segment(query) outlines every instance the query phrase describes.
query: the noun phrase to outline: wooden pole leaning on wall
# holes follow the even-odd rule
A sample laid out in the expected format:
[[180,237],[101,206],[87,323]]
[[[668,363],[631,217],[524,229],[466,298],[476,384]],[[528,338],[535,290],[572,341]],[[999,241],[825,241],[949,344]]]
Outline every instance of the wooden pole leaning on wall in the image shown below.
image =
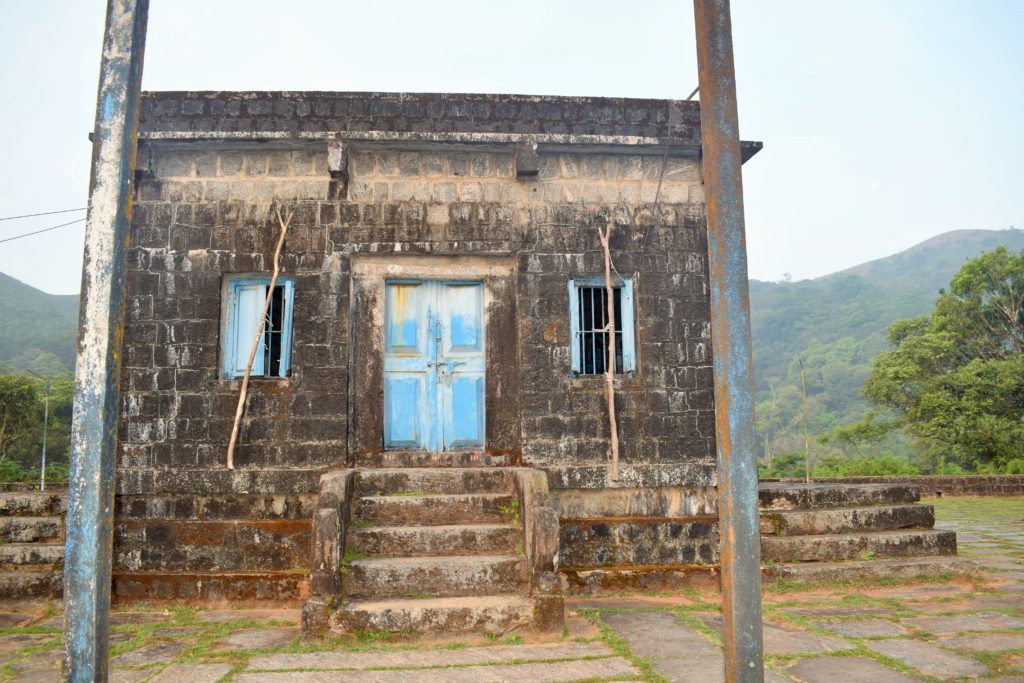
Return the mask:
[[268,287],[263,309],[257,323],[257,327],[242,381],[232,429],[227,450],[226,461],[226,469],[234,469],[234,454],[247,395],[247,391],[252,369],[256,355],[262,345],[262,339],[266,325],[267,317],[280,271],[280,256],[285,240],[288,227],[293,217],[292,213],[288,214],[287,218],[282,218],[280,210],[276,210],[276,214],[280,228],[280,232],[273,259],[273,271],[271,280]]
[[130,226],[144,48],[149,0],[108,0],[98,87],[85,237],[71,440],[71,457],[64,574],[64,677],[71,682],[107,681],[116,447],[120,398],[118,388],[123,335],[127,253]]
[[611,481],[619,481],[619,445],[615,404],[615,394],[614,379],[616,364],[615,333],[614,304],[614,289],[611,272],[610,237],[613,225],[613,220],[609,216],[607,225],[604,231],[598,228],[598,232],[604,255],[606,307],[608,321],[605,328],[607,336],[607,349],[605,373],[610,435]]

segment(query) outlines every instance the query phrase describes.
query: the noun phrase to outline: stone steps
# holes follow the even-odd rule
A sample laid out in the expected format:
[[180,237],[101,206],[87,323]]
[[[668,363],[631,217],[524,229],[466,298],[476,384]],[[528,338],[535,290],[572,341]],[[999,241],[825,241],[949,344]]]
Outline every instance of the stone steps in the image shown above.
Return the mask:
[[475,525],[401,526],[387,526],[351,529],[348,546],[357,553],[370,556],[427,556],[450,555],[494,555],[517,547],[522,535],[519,527],[509,524],[481,524]]
[[866,530],[881,531],[914,528],[930,529],[935,521],[933,505],[903,504],[800,510],[774,510],[762,511],[760,515],[761,534],[772,536],[790,536],[832,534],[839,534]]
[[67,494],[60,492],[1,492],[0,497],[0,517],[31,517],[61,515],[66,512]]
[[785,564],[764,568],[763,577],[767,580],[783,579],[788,581],[814,583],[818,582],[845,581],[857,579],[911,579],[924,576],[933,576],[951,573],[970,573],[977,570],[977,565],[970,560],[955,556],[932,556],[928,557],[902,558],[862,561],[838,562],[819,562],[796,564]]
[[7,517],[0,517],[0,541],[9,543],[60,542],[63,534],[63,525],[61,517],[31,516]]
[[768,563],[761,574],[765,580],[782,579],[806,582],[847,580],[862,578],[911,578],[919,575],[971,571],[974,565],[956,558],[956,533],[934,529],[934,506],[918,504],[921,490],[914,484],[892,484],[777,483],[767,482],[759,485],[760,520],[762,560]]
[[14,571],[0,571],[0,600],[9,601],[16,601],[31,599],[59,598],[62,594],[63,584],[62,572],[56,570],[38,571],[31,571],[20,569]]
[[470,451],[454,451],[438,453],[415,451],[384,451],[357,456],[357,467],[363,472],[381,468],[454,468],[477,467],[503,467],[511,465],[507,455],[494,455]]
[[63,564],[64,556],[64,544],[18,543],[0,544],[0,567],[18,567],[32,565],[44,565],[59,566]]
[[805,562],[828,562],[925,556],[956,555],[956,536],[954,532],[931,529],[905,530],[797,536],[761,536],[762,560],[782,563]]
[[523,585],[525,577],[525,557],[511,555],[479,556],[432,556],[375,558],[353,560],[343,567],[343,586],[346,596],[352,598],[411,597],[446,597],[514,593]]
[[[390,452],[362,459],[388,467],[325,475],[315,531],[314,557],[326,557],[315,576],[315,598],[307,601],[304,610],[303,632],[310,636],[327,628],[336,633],[371,631],[447,633],[505,633],[526,628],[557,629],[563,624],[562,595],[532,595],[520,509],[521,469],[480,466],[495,461],[505,465],[505,460],[465,453],[426,454]],[[340,585],[331,578],[330,567],[340,559]],[[351,494],[338,486],[348,480]],[[334,528],[344,529],[344,537],[335,541],[339,534]],[[329,521],[343,515],[341,524]],[[331,601],[339,607],[330,611]]]
[[15,601],[27,599],[35,600],[60,597],[63,588],[62,569],[64,557],[64,516],[67,506],[67,492],[62,490],[44,492],[32,491],[0,491],[0,599]]
[[786,510],[834,508],[875,505],[893,505],[914,503],[920,500],[920,489],[915,485],[881,484],[807,484],[766,482],[759,485],[759,502],[761,510]]
[[515,515],[516,498],[510,493],[471,493],[463,494],[365,496],[353,499],[352,519],[357,526],[361,523],[385,526],[406,526],[508,523]]
[[513,483],[513,471],[505,468],[453,467],[445,469],[413,468],[396,468],[359,471],[356,478],[354,494],[358,496],[369,496],[388,495],[400,492],[416,492],[432,494],[506,493],[511,490]]
[[532,626],[534,622],[535,605],[533,600],[515,595],[486,595],[480,596],[350,602],[332,615],[331,627],[336,633],[350,634],[358,632],[375,631],[436,633],[477,633],[502,634]]

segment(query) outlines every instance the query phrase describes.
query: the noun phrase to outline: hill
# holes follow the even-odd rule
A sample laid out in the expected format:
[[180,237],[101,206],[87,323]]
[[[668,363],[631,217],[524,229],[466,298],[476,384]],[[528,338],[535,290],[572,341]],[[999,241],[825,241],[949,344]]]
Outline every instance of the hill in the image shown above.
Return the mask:
[[1024,230],[1004,230],[960,230],[944,233],[896,254],[815,279],[796,282],[774,282],[751,281],[751,307],[755,372],[762,443],[767,432],[769,448],[779,452],[803,447],[799,416],[799,358],[806,367],[812,434],[820,434],[838,425],[859,419],[868,407],[859,394],[873,357],[886,346],[887,329],[893,321],[930,312],[938,294],[966,260],[1002,245],[1016,251],[1024,249]]
[[29,368],[41,373],[50,374],[62,369],[74,369],[75,360],[77,323],[79,297],[75,295],[53,295],[45,293],[0,272],[0,367],[8,371],[18,371]]

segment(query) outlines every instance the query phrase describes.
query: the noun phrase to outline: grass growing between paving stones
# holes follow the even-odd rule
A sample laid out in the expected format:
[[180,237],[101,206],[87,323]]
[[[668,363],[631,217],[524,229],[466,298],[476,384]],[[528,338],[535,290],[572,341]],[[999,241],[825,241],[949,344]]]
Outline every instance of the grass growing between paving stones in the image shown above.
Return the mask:
[[910,577],[888,577],[862,578],[838,581],[804,582],[796,582],[781,578],[765,583],[762,588],[765,594],[782,594],[800,592],[812,592],[830,589],[840,593],[858,589],[909,585],[907,584],[966,582],[978,583],[979,577],[972,575],[966,575],[949,572],[935,574],[921,574]]
[[617,634],[611,627],[607,625],[601,617],[601,610],[583,609],[578,612],[593,621],[597,626],[601,634],[600,640],[611,648],[614,653],[627,660],[641,672],[641,680],[653,683],[669,683],[668,679],[656,671],[651,660],[634,654],[626,641]]

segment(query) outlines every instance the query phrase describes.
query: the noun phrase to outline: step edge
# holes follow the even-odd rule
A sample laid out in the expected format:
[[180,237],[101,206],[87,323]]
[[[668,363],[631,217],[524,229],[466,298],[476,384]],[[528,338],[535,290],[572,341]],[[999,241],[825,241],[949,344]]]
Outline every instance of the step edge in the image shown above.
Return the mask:
[[433,493],[425,493],[421,495],[378,495],[354,496],[358,500],[374,500],[378,501],[385,500],[391,501],[400,500],[404,501],[408,500],[427,499],[453,499],[490,498],[506,498],[515,497],[515,493],[510,491],[508,492],[486,492],[455,494]]
[[353,566],[369,566],[399,563],[424,563],[443,564],[467,560],[475,564],[512,562],[521,563],[526,561],[525,556],[521,555],[424,555],[420,556],[408,556],[386,557],[375,556],[352,560],[348,563]]
[[[394,609],[390,605],[401,603],[412,604],[413,607],[424,608],[437,607],[437,603],[451,602],[455,603],[486,602],[492,603],[483,607],[518,603],[519,605],[532,607],[534,602],[531,598],[517,594],[498,593],[479,596],[458,596],[385,600],[371,600],[355,599],[344,602],[341,606],[341,610],[350,611],[373,608],[380,609]],[[451,608],[458,608],[462,605],[456,604]]]
[[949,534],[955,535],[956,531],[931,528],[903,528],[898,529],[830,534],[776,535],[761,534],[761,541],[781,541],[785,539],[802,539],[815,538],[826,542],[833,539],[845,539],[866,537],[873,538],[895,537],[900,535],[931,536],[939,536]]
[[387,525],[371,526],[349,527],[350,532],[354,534],[373,532],[385,532],[396,533],[396,530],[429,530],[433,531],[444,530],[452,530],[475,529],[491,530],[508,529],[520,531],[520,526],[512,523],[506,524],[492,523],[494,524],[483,523],[479,524],[447,525]]
[[932,509],[934,512],[934,505],[927,503],[911,503],[883,503],[875,505],[865,505],[845,506],[826,508],[803,508],[781,509],[764,509],[759,511],[759,514],[768,515],[781,515],[785,516],[803,514],[828,513],[833,513],[838,510],[858,511],[866,511],[888,509]]

